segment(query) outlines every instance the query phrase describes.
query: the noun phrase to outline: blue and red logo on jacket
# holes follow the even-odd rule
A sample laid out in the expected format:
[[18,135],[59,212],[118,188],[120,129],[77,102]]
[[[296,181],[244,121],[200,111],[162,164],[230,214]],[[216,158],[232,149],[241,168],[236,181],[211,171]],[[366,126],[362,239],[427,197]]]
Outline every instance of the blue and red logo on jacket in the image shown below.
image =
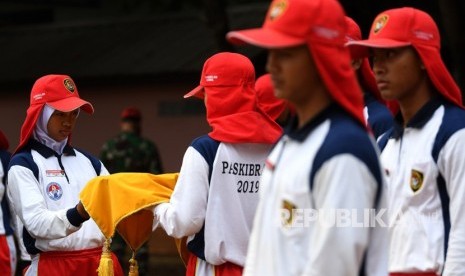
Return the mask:
[[52,182],[48,184],[46,188],[46,192],[49,198],[55,201],[59,200],[62,197],[63,193],[62,187],[57,183],[56,182]]

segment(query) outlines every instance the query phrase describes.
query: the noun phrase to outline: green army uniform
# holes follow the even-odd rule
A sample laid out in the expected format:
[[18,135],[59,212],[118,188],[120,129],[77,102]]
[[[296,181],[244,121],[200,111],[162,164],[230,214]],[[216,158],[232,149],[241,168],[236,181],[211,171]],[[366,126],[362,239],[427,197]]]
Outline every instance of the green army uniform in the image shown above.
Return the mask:
[[154,174],[159,174],[163,173],[160,157],[157,149],[154,143],[134,133],[124,132],[104,144],[101,154],[101,159],[104,164],[110,173],[125,172],[146,172]]

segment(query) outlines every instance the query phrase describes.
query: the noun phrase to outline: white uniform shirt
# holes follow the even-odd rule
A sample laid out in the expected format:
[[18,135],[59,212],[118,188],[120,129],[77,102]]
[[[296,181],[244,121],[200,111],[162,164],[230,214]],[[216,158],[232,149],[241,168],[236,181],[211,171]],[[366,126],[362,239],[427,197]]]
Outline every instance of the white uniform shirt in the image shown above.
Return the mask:
[[[396,131],[385,134],[390,137],[385,145],[381,156],[384,169],[387,173],[388,193],[388,204],[390,211],[391,234],[389,272],[408,272],[431,271],[444,275],[465,275],[465,217],[462,212],[465,202],[465,111],[448,104],[443,104],[437,100],[433,100],[417,113],[405,129],[398,126]],[[441,137],[436,151],[438,155],[436,163],[432,156],[433,148],[438,132]]]
[[[374,142],[360,125],[352,120],[335,105],[324,111],[300,130],[289,132],[281,139],[269,156],[261,181],[260,199],[250,240],[244,275],[291,276],[296,275],[358,275],[363,270],[369,275],[387,275],[387,228],[374,227],[363,217],[365,212],[374,211],[375,206],[382,207],[384,203],[382,189],[382,179],[377,151]],[[334,227],[337,220],[318,220],[319,216],[329,215],[338,211],[349,212],[350,219],[341,221]],[[363,227],[364,221],[368,223]]]
[[244,265],[249,237],[258,199],[259,181],[266,157],[270,150],[272,145],[266,144],[249,143],[235,144],[218,142],[205,135],[195,140],[185,153],[178,180],[169,203],[161,204],[155,208],[156,219],[163,227],[168,235],[179,238],[189,236],[187,248],[193,253],[210,264],[217,265],[230,262],[240,266]]
[[[89,180],[98,176],[89,158],[79,151],[67,146],[59,159],[52,150],[32,139],[30,154],[17,154],[12,157],[8,174],[8,195],[12,208],[24,225],[23,239],[27,250],[31,254],[35,254],[41,251],[68,251],[95,248],[103,245],[104,236],[92,219],[81,224],[75,222],[81,219],[75,208],[79,200],[79,193]],[[101,163],[100,175],[106,175],[109,173]],[[36,176],[33,167],[34,162],[38,169]]]

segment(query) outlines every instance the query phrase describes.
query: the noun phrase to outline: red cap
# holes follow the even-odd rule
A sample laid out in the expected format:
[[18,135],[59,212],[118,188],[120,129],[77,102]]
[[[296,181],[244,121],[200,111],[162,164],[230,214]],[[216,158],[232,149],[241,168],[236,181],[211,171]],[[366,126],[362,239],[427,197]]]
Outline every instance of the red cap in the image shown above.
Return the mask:
[[77,88],[71,78],[65,75],[47,75],[38,79],[33,86],[30,97],[30,106],[37,105],[41,105],[45,103],[57,110],[64,112],[69,112],[78,108],[79,108],[88,113],[92,114],[94,110],[92,106],[89,102],[82,100],[79,96]]
[[[380,102],[385,103],[385,102],[381,96],[379,89],[378,89],[375,77],[370,65],[368,58],[363,58],[359,70],[358,69],[361,84],[363,89],[367,92],[371,94]],[[347,31],[345,40],[346,44],[350,41],[358,41],[362,39],[361,31],[357,23],[350,17],[346,16],[345,19],[347,27]],[[357,56],[352,58],[357,59]]]
[[356,22],[351,18],[347,16],[346,15],[345,20],[347,27],[347,31],[345,39],[346,42],[351,41],[357,41],[362,39],[362,36],[360,28]]
[[78,108],[80,108],[84,111],[91,114],[95,111],[89,102],[82,100],[79,96],[78,91],[72,79],[66,75],[47,75],[37,79],[32,88],[30,96],[30,105],[27,111],[27,115],[21,129],[20,143],[19,144],[15,151],[16,152],[22,148],[28,141],[33,131],[44,105],[46,104],[57,110],[64,112],[69,112]]
[[363,101],[362,94],[350,62],[350,55],[348,49],[344,46],[346,31],[345,14],[339,2],[335,0],[274,0],[269,7],[263,27],[259,28],[228,32],[227,39],[233,43],[247,43],[257,46],[270,49],[291,47],[301,45],[307,45],[317,67],[320,75],[329,93],[336,102],[363,125],[365,125],[363,114]]
[[354,56],[369,56],[369,47],[380,48],[394,48],[412,45],[413,44],[423,44],[440,49],[440,38],[438,29],[432,18],[426,13],[416,9],[410,8],[399,8],[385,11],[379,14],[375,19],[372,25],[368,40],[352,41],[348,43]]
[[204,64],[201,76],[200,86],[185,95],[185,97],[195,96],[203,98],[206,93],[209,100],[205,101],[207,120],[212,129],[208,136],[218,141],[232,143],[275,143],[281,134],[281,129],[279,125],[257,108],[256,101],[256,93],[254,89],[255,81],[255,72],[253,64],[247,57],[240,54],[227,52],[221,52],[210,57]]
[[204,63],[200,81],[200,85],[195,88],[188,93],[184,95],[184,98],[194,96],[203,100],[205,91],[204,90],[205,87],[217,87],[240,86],[247,84],[253,85],[255,80],[255,72],[253,66],[249,60],[241,57],[237,54],[231,53],[221,53],[212,56],[208,59]]
[[274,93],[274,89],[271,78],[271,74],[265,74],[258,78],[255,83],[255,88],[257,95],[257,103],[260,108],[269,116],[274,120],[278,119],[282,112],[286,109],[287,103],[285,100],[277,98]]
[[408,7],[386,10],[379,14],[375,19],[372,25],[368,39],[357,41],[351,41],[347,43],[353,56],[369,56],[369,48],[395,48],[411,45],[418,53],[423,63],[432,82],[438,91],[447,99],[458,106],[462,106],[462,98],[460,90],[443,63],[440,53],[440,35],[437,26],[431,16],[420,10]]
[[121,119],[126,119],[141,120],[142,117],[139,109],[135,107],[128,107],[124,109],[123,110],[121,114]]

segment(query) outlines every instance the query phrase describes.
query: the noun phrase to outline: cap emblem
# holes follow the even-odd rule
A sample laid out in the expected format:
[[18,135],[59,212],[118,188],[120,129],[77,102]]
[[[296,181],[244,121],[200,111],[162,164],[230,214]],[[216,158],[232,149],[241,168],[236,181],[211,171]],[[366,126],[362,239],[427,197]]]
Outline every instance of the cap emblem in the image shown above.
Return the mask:
[[75,89],[75,86],[72,80],[67,78],[63,80],[63,83],[65,87],[69,92],[74,93]]
[[288,4],[287,0],[277,0],[279,1],[274,1],[270,7],[268,15],[269,20],[272,21],[276,20],[278,18],[284,13],[288,6]]
[[375,21],[373,25],[373,33],[377,34],[378,33],[382,30],[387,23],[389,18],[389,16],[385,14],[383,15],[378,16]]

